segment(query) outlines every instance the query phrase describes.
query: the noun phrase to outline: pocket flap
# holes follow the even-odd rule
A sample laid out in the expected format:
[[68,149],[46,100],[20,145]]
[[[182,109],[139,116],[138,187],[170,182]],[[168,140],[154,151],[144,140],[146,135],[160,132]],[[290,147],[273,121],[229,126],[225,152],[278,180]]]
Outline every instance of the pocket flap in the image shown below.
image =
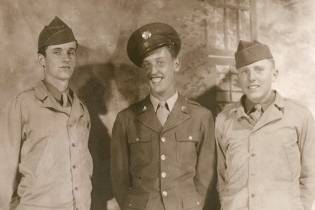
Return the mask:
[[190,193],[192,194],[187,194],[187,195],[182,197],[182,205],[183,209],[189,209],[194,207],[201,206],[201,202],[200,197],[197,193]]
[[149,132],[143,132],[145,131],[140,132],[134,129],[128,129],[127,136],[128,134],[128,143],[132,144],[134,143],[138,143],[147,142],[151,141],[151,133]]
[[176,132],[176,139],[177,141],[198,142],[200,141],[199,132],[194,132],[190,133],[185,131],[183,132]]
[[130,193],[127,197],[125,205],[126,207],[126,209],[145,209],[148,201],[148,195],[144,194],[138,195],[130,195]]

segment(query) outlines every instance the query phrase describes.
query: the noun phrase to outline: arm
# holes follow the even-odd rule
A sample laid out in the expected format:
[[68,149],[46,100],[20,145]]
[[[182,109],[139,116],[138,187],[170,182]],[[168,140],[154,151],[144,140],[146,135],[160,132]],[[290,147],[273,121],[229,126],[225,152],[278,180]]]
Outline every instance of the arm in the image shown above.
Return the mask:
[[128,147],[127,142],[126,131],[120,114],[118,114],[114,124],[112,133],[111,150],[111,175],[113,190],[114,195],[117,201],[121,208],[123,207],[123,203],[128,191],[130,185],[129,168],[129,162]]
[[210,209],[212,210],[217,209],[218,202],[216,188],[216,180],[217,176],[216,169],[216,153],[214,133],[214,121],[211,112],[209,112],[203,116],[202,129],[203,134],[198,149],[198,160],[196,168],[195,184],[196,184],[198,192],[200,193],[203,199],[202,202],[206,209]]
[[6,112],[1,121],[1,128],[0,151],[0,208],[5,210],[10,208],[9,207],[13,193],[15,192],[18,184],[17,181],[17,175],[20,153],[20,149],[22,137],[22,123],[21,106],[20,102],[18,98],[12,101],[6,111]]
[[306,119],[303,124],[299,137],[299,141],[301,153],[301,169],[300,180],[301,200],[303,204],[305,210],[311,210],[313,205],[314,208],[315,206],[315,150],[315,127],[314,120],[311,113],[309,111],[306,116]]

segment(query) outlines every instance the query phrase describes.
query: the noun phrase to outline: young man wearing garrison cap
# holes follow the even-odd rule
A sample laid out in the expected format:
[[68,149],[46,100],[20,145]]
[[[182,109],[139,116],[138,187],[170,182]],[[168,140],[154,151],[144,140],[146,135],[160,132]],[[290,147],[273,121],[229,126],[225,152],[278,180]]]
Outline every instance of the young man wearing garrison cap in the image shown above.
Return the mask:
[[1,185],[0,190],[1,210],[13,209],[24,210],[86,210],[90,209],[92,162],[88,147],[88,140],[90,125],[89,115],[87,109],[72,90],[68,88],[69,81],[74,71],[78,44],[71,29],[56,16],[49,25],[44,27],[39,36],[38,45],[38,57],[39,63],[43,68],[44,79],[33,88],[23,91],[15,97],[10,106],[6,120],[5,136],[1,141],[1,148],[5,152],[6,160],[0,159],[1,172],[0,176],[1,180],[6,180],[6,183]]
[[147,77],[147,81],[150,88],[150,93],[146,98],[122,111],[118,114],[114,125],[111,146],[111,165],[113,192],[122,210],[136,209],[143,210],[179,210],[184,209],[201,210],[205,202],[207,192],[215,190],[216,166],[215,144],[214,133],[214,124],[211,112],[194,102],[183,97],[176,88],[175,77],[180,68],[178,55],[181,45],[181,41],[176,31],[169,25],[162,23],[150,23],[136,30],[129,39],[127,47],[128,56],[134,64],[143,69]]
[[238,103],[226,107],[224,111],[219,114],[216,121],[216,135],[218,159],[218,188],[222,210],[310,210],[314,208],[315,190],[315,131],[314,120],[309,110],[297,102],[283,97],[276,91],[272,89],[272,84],[278,75],[273,58],[268,46],[256,41],[240,41],[235,57],[236,65],[240,86],[244,94]]

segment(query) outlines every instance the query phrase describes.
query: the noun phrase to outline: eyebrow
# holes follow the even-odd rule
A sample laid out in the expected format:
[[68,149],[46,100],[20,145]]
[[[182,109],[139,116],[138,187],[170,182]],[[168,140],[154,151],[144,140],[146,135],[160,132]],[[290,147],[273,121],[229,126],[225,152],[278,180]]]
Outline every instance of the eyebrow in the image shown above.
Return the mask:
[[70,48],[65,48],[55,47],[57,48],[52,48],[52,50],[74,50],[77,49],[72,47]]

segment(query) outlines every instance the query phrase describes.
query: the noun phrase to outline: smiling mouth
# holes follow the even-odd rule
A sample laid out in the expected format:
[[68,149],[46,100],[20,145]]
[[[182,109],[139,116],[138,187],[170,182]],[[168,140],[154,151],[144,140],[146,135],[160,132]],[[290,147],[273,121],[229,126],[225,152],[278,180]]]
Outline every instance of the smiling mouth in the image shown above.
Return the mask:
[[62,66],[59,68],[69,70],[70,68],[70,66]]
[[151,78],[150,76],[150,81],[154,84],[160,83],[163,79],[163,77],[161,76],[152,76]]
[[252,85],[248,86],[248,89],[256,89],[260,87],[259,85]]

